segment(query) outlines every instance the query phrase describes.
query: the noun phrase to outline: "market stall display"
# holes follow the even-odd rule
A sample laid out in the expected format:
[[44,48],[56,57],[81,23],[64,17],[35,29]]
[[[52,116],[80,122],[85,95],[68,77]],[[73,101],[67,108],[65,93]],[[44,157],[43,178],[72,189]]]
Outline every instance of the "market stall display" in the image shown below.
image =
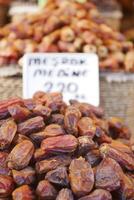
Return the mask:
[[100,0],[102,1],[98,0],[89,0],[92,2],[96,5],[101,14],[101,16],[105,21],[112,29],[117,30],[119,31],[121,27],[121,22],[123,15],[121,7],[118,1],[116,0]]
[[0,27],[4,25],[8,22],[8,17],[9,5],[11,1],[12,0],[0,0]]
[[100,61],[100,69],[104,71],[110,70],[111,71],[134,71],[134,53],[133,44],[127,41],[121,33],[114,31],[104,23],[99,14],[95,6],[91,2],[80,3],[72,1],[49,0],[46,6],[40,13],[31,15],[26,15],[20,20],[16,20],[1,29],[0,30],[0,66],[7,65],[17,63],[22,56],[26,53],[31,52],[82,52],[97,53],[99,57]]
[[103,110],[99,107],[95,107],[87,103],[81,103],[75,100],[70,100],[69,106],[64,102],[60,93],[51,93],[37,92],[32,99],[27,99],[16,98],[0,102],[0,179],[0,198],[19,200],[31,200],[35,199],[56,200],[105,200],[117,200],[121,199],[132,200],[134,196],[134,146],[133,140],[129,129],[120,119],[116,118],[105,119]]

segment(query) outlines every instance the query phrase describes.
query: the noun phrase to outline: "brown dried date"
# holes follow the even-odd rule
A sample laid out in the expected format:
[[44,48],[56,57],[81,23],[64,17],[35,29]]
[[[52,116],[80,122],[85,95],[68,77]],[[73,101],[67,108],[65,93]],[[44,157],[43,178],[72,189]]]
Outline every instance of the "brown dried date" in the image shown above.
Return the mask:
[[33,114],[34,112],[37,116],[41,116],[45,119],[43,120],[46,120],[50,117],[51,113],[51,109],[46,106],[40,105],[36,105],[36,106],[33,110]]
[[89,152],[91,151],[89,150],[95,149],[97,146],[93,140],[88,136],[80,136],[82,137],[78,137],[78,155],[81,156],[79,155],[84,155]]
[[62,189],[57,196],[56,200],[74,200],[74,198],[71,190],[66,188],[64,189]]
[[8,110],[10,114],[16,122],[21,122],[29,118],[32,114],[28,109],[19,105],[11,105],[13,106],[9,106],[8,109]]
[[42,181],[40,181],[37,186],[36,193],[40,200],[46,199],[47,200],[55,200],[56,196],[57,196],[57,192],[55,188],[54,189],[53,185],[51,185],[48,181],[44,180]]
[[69,178],[67,172],[67,168],[65,167],[58,167],[54,170],[50,171],[46,174],[45,179],[49,181],[49,182],[58,186],[64,187],[68,187],[69,185]]
[[[122,172],[118,163],[117,162],[110,158],[104,158],[101,163],[97,166],[95,177],[95,184],[96,188],[103,189],[110,191],[113,191],[119,189],[121,183],[120,183],[119,170]],[[118,168],[118,172],[117,170]]]
[[90,104],[86,103],[76,103],[76,105],[79,109],[82,114],[83,117],[93,117],[94,115],[99,118],[103,117],[104,113],[102,109],[100,107],[96,107]]
[[57,92],[53,93],[51,93],[46,95],[46,104],[44,104],[52,110],[52,113],[57,112],[59,112],[63,105],[64,105],[63,100],[62,94]]
[[29,163],[33,155],[34,151],[34,146],[31,141],[26,140],[22,142],[15,146],[9,155],[8,160],[8,166],[9,168],[19,170],[25,168]]
[[10,176],[11,175],[11,171],[8,167],[4,167],[0,166],[0,175],[5,175]]
[[78,129],[77,124],[81,116],[81,114],[79,110],[80,109],[75,108],[77,107],[71,106],[69,107],[68,107],[65,113],[64,122],[65,127],[66,131],[70,134],[72,134],[76,136],[78,135]]
[[16,145],[24,141],[25,140],[30,140],[30,138],[24,135],[20,134],[16,134],[14,138],[12,143],[14,144],[12,145]]
[[48,158],[48,153],[47,153],[43,150],[41,148],[37,148],[39,149],[36,149],[34,153],[34,157],[35,161],[40,161],[45,159]]
[[39,131],[43,128],[45,127],[44,121],[42,117],[38,116],[40,117],[35,117],[19,124],[18,127],[18,132],[21,134],[28,135],[34,132]]
[[118,140],[112,140],[111,144],[110,142],[110,147],[111,147],[115,149],[120,150],[120,151],[128,154],[133,157],[133,153],[131,149],[130,145],[131,144],[127,145],[122,142]]
[[102,189],[97,189],[95,190],[90,194],[86,196],[79,199],[80,200],[112,200],[112,196],[111,196],[110,192],[107,191]]
[[98,149],[94,149],[92,150],[91,150],[87,153],[85,157],[86,159],[91,165],[93,167],[97,166],[100,162],[101,161],[101,157],[100,153]]
[[29,134],[31,135],[29,136],[33,142],[34,142],[38,145],[40,145],[41,142],[46,138],[44,130],[41,131],[36,133]]
[[42,105],[46,103],[47,94],[46,93],[42,91],[40,91],[36,92],[33,96],[33,100],[38,104],[42,104]]
[[0,126],[1,126],[6,122],[11,119],[13,118],[8,117],[10,118],[0,120]]
[[11,119],[7,121],[0,127],[0,149],[2,149],[2,150],[9,147],[17,131],[17,126],[13,120]]
[[[114,119],[110,121],[104,119],[102,110],[86,103],[81,103],[75,100],[71,100],[69,105],[63,102],[61,93],[52,93],[48,94],[43,92],[37,92],[33,99],[24,100],[20,100],[18,104],[11,101],[1,102],[0,107],[5,108],[0,123],[0,199],[7,200],[31,200],[35,199],[42,200],[112,200],[134,200],[134,165],[133,138],[129,141],[129,132],[126,126]],[[82,4],[74,3],[75,6],[71,8],[73,13],[77,14],[77,10],[81,9]],[[63,5],[66,1],[65,12],[69,12],[68,7],[69,1],[56,0],[55,2]],[[81,20],[86,28],[89,26],[88,21]],[[73,25],[72,30],[79,33]],[[43,41],[49,40],[46,35]],[[45,15],[41,15],[43,21]],[[34,20],[29,19],[30,24]],[[51,6],[54,4],[54,0],[49,0],[53,2]],[[59,19],[65,21],[64,17]],[[78,13],[80,18],[82,13]],[[59,11],[56,12],[58,17]]]
[[111,118],[110,118],[108,122],[109,126],[109,131],[113,139],[114,137],[114,139],[119,138],[130,139],[131,135],[131,133],[129,129],[123,122],[124,121],[119,118],[113,117]]
[[78,123],[79,134],[83,136],[83,135],[87,135],[91,137],[92,139],[94,137],[96,132],[96,128],[97,128],[94,122],[91,118],[87,117],[84,117],[80,119]]
[[33,193],[29,186],[25,185],[22,186],[18,188],[13,191],[12,196],[13,200],[31,200],[35,199],[33,195]]
[[116,160],[120,165],[127,169],[131,171],[134,170],[134,157],[122,151],[121,150],[119,146],[119,149],[113,148],[115,147],[110,146],[110,144],[102,144],[100,148],[101,155],[105,157],[109,157]]
[[14,184],[13,179],[9,176],[4,175],[0,175],[0,197],[9,197],[14,189]]
[[62,114],[52,114],[51,119],[50,118],[49,123],[53,124],[54,122],[54,124],[63,125],[64,123],[64,115]]
[[66,155],[61,155],[63,156],[55,156],[48,159],[46,159],[36,163],[36,169],[37,173],[42,174],[55,169],[60,166],[68,166],[71,162],[71,157]]
[[11,173],[10,169],[7,167],[8,153],[4,152],[0,152],[0,175],[10,175]]
[[29,185],[33,183],[34,183],[35,179],[35,171],[32,167],[29,167],[25,168],[19,171],[15,170],[12,170],[12,175],[14,180],[16,184],[20,186],[21,185]]
[[70,135],[63,135],[65,136],[60,136],[49,138],[46,139],[42,141],[41,146],[41,147],[44,151],[56,154],[57,153],[70,153],[75,151],[77,147],[78,143],[77,139],[74,136]]
[[112,142],[112,138],[111,138],[99,127],[97,127],[96,132],[95,138],[98,143],[98,144],[107,143],[111,143]]
[[51,124],[47,126],[46,127],[44,130],[44,134],[46,138],[48,137],[52,137],[56,136],[65,135],[65,131],[64,130],[60,125],[56,124]]
[[124,174],[122,174],[121,177],[121,187],[119,193],[120,191],[120,195],[122,199],[133,200],[134,196],[134,186],[133,188],[134,183],[132,179]]
[[8,165],[7,164],[8,153],[4,152],[1,151],[0,154],[0,166],[4,167]]
[[69,168],[69,176],[70,180],[71,188],[74,194],[78,197],[80,197],[86,195],[93,189],[94,183],[94,174],[90,164],[87,162],[86,162],[84,158],[80,157],[81,158],[77,159],[72,160],[72,161]]
[[24,101],[24,106],[31,111],[36,107],[36,102],[32,99],[24,99],[23,103]]
[[8,110],[8,107],[16,104],[19,105],[23,105],[23,100],[20,98],[14,98],[14,99],[2,101],[0,101],[0,119],[3,119],[8,117],[9,115],[10,117],[10,114]]

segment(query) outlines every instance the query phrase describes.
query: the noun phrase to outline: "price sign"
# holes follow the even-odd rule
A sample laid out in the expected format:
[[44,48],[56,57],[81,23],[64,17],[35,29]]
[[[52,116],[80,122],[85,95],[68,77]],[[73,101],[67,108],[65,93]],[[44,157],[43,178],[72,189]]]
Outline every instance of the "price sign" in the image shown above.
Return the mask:
[[93,54],[81,53],[72,53],[74,54],[66,53],[33,53],[24,55],[23,78],[23,92],[24,98],[31,98],[36,91],[55,92],[57,91],[62,92],[66,101],[70,99],[76,99],[81,101],[88,102],[96,106],[100,105],[99,104],[99,63],[97,55]]

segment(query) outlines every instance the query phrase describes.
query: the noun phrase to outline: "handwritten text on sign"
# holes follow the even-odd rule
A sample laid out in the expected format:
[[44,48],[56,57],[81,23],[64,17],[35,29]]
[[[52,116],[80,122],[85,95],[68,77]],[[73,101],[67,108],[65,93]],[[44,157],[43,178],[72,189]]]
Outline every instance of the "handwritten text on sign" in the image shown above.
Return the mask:
[[97,106],[99,105],[99,70],[98,57],[94,54],[87,54],[79,53],[75,54],[61,53],[32,53],[24,56],[23,79],[23,90],[24,98],[31,98],[36,91],[41,90],[47,92],[53,92],[58,91],[62,92],[66,101],[70,99],[77,99],[81,101],[85,101]]

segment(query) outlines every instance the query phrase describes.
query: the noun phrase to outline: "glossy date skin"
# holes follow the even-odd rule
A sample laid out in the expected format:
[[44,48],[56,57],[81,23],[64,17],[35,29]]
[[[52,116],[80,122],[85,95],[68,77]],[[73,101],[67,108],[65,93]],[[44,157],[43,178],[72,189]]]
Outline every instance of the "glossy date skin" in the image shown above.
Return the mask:
[[8,160],[8,166],[10,169],[14,169],[18,170],[22,169],[27,166],[28,166],[29,163],[33,155],[34,151],[34,146],[31,141],[26,140],[22,142],[15,146],[9,155]]
[[15,120],[10,119],[8,120],[4,123],[2,125],[0,128],[0,149],[3,150],[9,147],[13,140],[13,138],[14,138],[17,131],[17,126],[15,122],[13,121]]
[[12,196],[13,200],[34,200],[35,199],[33,195],[32,191],[29,186],[25,185],[22,186],[13,191]]
[[134,170],[134,158],[132,153],[131,155],[128,153],[126,151],[125,153],[127,146],[123,152],[123,148],[121,148],[122,146],[120,147],[119,145],[118,148],[113,146],[112,144],[104,144],[100,147],[100,151],[102,155],[102,156],[106,156],[114,159],[122,166],[127,169],[131,171]]
[[55,169],[60,166],[69,166],[69,165],[71,162],[71,158],[70,156],[62,155],[62,156],[60,155],[58,156],[56,156],[43,160],[36,163],[36,169],[37,173],[42,174],[50,171]]
[[78,159],[76,159],[72,160],[72,161],[69,168],[69,176],[70,180],[71,188],[74,194],[78,197],[79,197],[83,196],[87,194],[92,190],[94,183],[94,174],[92,169],[89,163],[85,161],[86,160],[81,157]]
[[18,126],[18,130],[17,130],[20,134],[27,135],[28,135],[36,131],[40,131],[41,129],[45,127],[45,125],[44,121],[42,117],[38,116],[39,117],[32,118],[26,121],[19,124]]
[[65,167],[58,167],[54,170],[50,171],[46,174],[45,179],[49,181],[49,182],[58,186],[64,187],[68,187],[69,185],[69,179],[67,171],[67,168]]
[[[108,191],[113,191],[119,189],[121,184],[120,179],[119,173],[122,173],[122,171],[120,167],[117,162],[109,158],[104,158],[101,162],[97,167],[95,175],[95,181],[96,179],[95,184],[96,188],[104,189]],[[118,172],[117,170],[118,168]]]
[[112,200],[112,196],[111,196],[110,192],[107,191],[102,189],[96,189],[96,190],[87,196],[81,198],[78,200]]
[[64,136],[60,136],[49,138],[46,139],[42,141],[41,145],[41,149],[45,150],[46,152],[59,153],[70,153],[75,151],[77,147],[78,143],[77,139],[74,136],[70,135],[66,135]]
[[74,200],[74,198],[72,192],[72,191],[67,188],[63,189],[62,189],[57,196],[56,200],[63,200],[61,199],[68,200]]
[[[52,93],[48,94],[43,92],[37,92],[32,99],[25,100],[19,99],[11,101],[5,101],[0,103],[0,108],[4,106],[6,110],[5,114],[0,121],[0,200],[31,200],[35,199],[42,200],[126,200],[133,200],[134,196],[134,162],[133,139],[128,139],[128,130],[125,125],[116,123],[118,120],[108,120],[103,118],[103,110],[86,103],[81,103],[75,100],[71,100],[69,106],[64,102],[60,93]],[[112,125],[115,130],[116,140],[110,131]]]
[[4,175],[0,175],[0,197],[7,197],[11,195],[14,189],[14,183],[13,178],[12,178],[9,176]]
[[41,180],[37,186],[36,191],[36,193],[40,200],[46,199],[50,200],[54,200],[55,199],[57,195],[57,191],[56,190],[53,186],[54,185],[51,185],[48,181],[44,180],[42,182]]

